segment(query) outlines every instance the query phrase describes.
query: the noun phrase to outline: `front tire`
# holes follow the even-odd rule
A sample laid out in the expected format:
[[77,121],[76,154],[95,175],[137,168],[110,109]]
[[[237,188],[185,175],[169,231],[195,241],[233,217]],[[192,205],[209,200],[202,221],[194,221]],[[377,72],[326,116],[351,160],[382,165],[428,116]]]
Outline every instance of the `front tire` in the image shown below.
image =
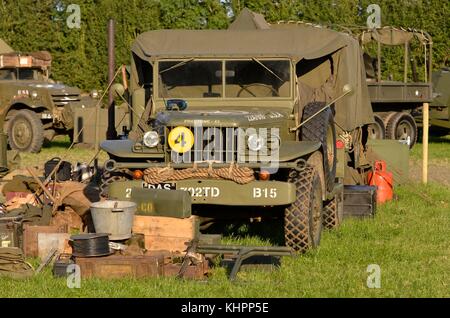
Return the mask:
[[296,187],[296,201],[285,209],[285,221],[284,228],[286,245],[290,247],[296,252],[303,253],[310,249],[318,246],[320,242],[323,219],[322,190],[318,173],[311,165],[306,165],[299,171],[294,169],[290,171],[288,182],[294,183]]
[[8,134],[10,147],[15,150],[26,152],[36,153],[41,150],[44,140],[44,130],[42,122],[37,115],[37,114],[29,110],[19,110],[8,121]]

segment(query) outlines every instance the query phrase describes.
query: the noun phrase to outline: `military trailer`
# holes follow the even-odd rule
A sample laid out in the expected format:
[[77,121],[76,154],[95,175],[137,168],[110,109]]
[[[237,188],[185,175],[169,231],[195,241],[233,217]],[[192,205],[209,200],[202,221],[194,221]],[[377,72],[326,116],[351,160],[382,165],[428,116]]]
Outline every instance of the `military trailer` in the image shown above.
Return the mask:
[[[364,183],[364,174],[370,167],[365,152],[369,124],[374,122],[364,75],[362,56],[358,42],[350,36],[330,30],[305,27],[287,30],[155,30],[138,35],[132,46],[131,73],[130,87],[126,95],[133,110],[132,129],[127,139],[103,141],[101,148],[111,156],[106,163],[101,187],[105,196],[120,199],[135,199],[139,209],[148,204],[133,197],[133,191],[140,188],[165,189],[178,193],[185,190],[191,194],[193,214],[209,218],[219,218],[264,216],[284,218],[285,243],[294,250],[302,252],[319,244],[322,228],[338,226],[342,218],[343,179]],[[116,89],[120,95],[124,89]]]
[[26,53],[16,52],[2,44],[0,50],[0,114],[5,121],[4,128],[8,135],[9,145],[13,149],[25,152],[39,152],[45,140],[51,141],[56,134],[68,134],[72,137],[74,126],[74,109],[93,107],[98,103],[98,93],[94,91],[83,96],[78,88],[70,87],[61,83],[55,83],[49,76],[51,64],[51,54],[45,51]]
[[[402,29],[391,27],[365,30],[358,35],[360,43],[364,50],[364,58],[368,88],[375,115],[375,122],[369,129],[370,137],[374,139],[392,139],[405,141],[412,148],[417,141],[418,133],[417,119],[422,123],[422,115],[421,110],[424,102],[432,102],[432,37],[424,31],[409,29]],[[381,47],[402,48],[403,52],[403,81],[394,80],[390,74],[388,78],[382,78],[383,51]],[[371,43],[376,43],[376,57],[370,56],[366,48]],[[414,55],[410,46],[414,43],[422,49],[423,56]],[[419,74],[419,68],[417,64],[419,60],[423,60],[423,75]]]

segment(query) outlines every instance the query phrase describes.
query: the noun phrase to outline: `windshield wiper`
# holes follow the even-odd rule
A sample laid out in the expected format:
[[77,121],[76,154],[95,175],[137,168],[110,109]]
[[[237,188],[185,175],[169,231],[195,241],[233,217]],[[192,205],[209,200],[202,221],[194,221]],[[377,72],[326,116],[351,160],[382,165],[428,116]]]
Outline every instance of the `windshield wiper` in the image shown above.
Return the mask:
[[282,78],[280,77],[273,71],[256,58],[252,57],[252,60],[259,64],[260,65],[264,68],[274,76],[282,82],[284,82]]
[[159,72],[159,74],[161,74],[165,72],[169,71],[182,66],[187,64],[190,63],[190,62],[195,60],[196,59],[192,58],[188,60],[181,61],[178,63],[166,69]]

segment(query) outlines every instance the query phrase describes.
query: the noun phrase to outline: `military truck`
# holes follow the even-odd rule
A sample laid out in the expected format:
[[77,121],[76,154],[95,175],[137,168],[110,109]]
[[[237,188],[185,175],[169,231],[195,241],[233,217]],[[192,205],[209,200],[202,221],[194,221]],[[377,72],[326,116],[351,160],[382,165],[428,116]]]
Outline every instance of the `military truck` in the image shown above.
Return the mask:
[[[450,67],[443,67],[439,70],[432,73],[433,93],[433,100],[430,106],[430,131],[433,135],[440,136],[444,136],[450,134],[450,114],[449,110],[450,104]],[[418,114],[415,118],[419,128],[423,126],[421,112],[418,112]]]
[[[192,213],[200,216],[218,218],[265,216],[284,218],[285,243],[296,251],[302,252],[319,244],[323,226],[336,227],[342,219],[342,200],[344,179],[362,182],[370,166],[365,155],[365,144],[368,138],[368,125],[374,121],[364,74],[362,56],[358,42],[346,34],[306,26],[283,30],[158,30],[146,32],[138,36],[132,46],[130,89],[125,93],[133,110],[132,129],[127,139],[103,141],[101,148],[109,154],[101,187],[105,196],[120,199],[134,199],[140,208],[141,204],[133,195],[137,188],[164,189],[172,191],[188,191],[192,198]],[[124,93],[119,84],[115,90],[120,94]]]
[[[413,29],[401,29],[388,26],[382,28],[365,30],[358,35],[360,43],[364,50],[364,59],[368,86],[373,109],[375,113],[375,123],[369,127],[370,137],[374,139],[392,139],[404,141],[412,148],[417,141],[418,133],[417,119],[421,122],[421,110],[423,103],[432,101],[432,38],[427,32]],[[382,47],[392,48],[403,48],[403,81],[393,80],[392,74],[387,78],[382,78],[382,66],[383,54]],[[423,56],[414,55],[410,46],[414,43],[422,49]],[[376,58],[370,55],[366,47],[372,43],[376,43]],[[419,76],[419,68],[417,64],[419,60],[423,60],[423,76]]]
[[73,113],[75,107],[85,108],[95,106],[98,101],[98,92],[92,91],[90,95],[86,94],[83,96],[78,88],[70,87],[61,83],[53,81],[49,76],[51,64],[51,54],[45,51],[26,53],[15,52],[3,42],[0,46],[0,115],[5,121],[4,129],[7,133],[10,147],[23,152],[39,152],[45,140],[51,141],[56,134],[69,134],[72,138],[72,133],[74,126]]

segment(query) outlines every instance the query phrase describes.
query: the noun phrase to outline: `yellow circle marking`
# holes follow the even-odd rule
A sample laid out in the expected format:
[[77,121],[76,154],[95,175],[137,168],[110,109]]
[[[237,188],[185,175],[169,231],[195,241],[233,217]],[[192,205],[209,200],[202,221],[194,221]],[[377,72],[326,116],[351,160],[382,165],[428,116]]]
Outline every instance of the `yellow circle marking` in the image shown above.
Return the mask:
[[193,147],[194,143],[194,136],[191,130],[186,127],[182,126],[178,126],[171,130],[168,136],[168,142],[171,149],[176,152],[180,153],[184,153],[188,151]]

